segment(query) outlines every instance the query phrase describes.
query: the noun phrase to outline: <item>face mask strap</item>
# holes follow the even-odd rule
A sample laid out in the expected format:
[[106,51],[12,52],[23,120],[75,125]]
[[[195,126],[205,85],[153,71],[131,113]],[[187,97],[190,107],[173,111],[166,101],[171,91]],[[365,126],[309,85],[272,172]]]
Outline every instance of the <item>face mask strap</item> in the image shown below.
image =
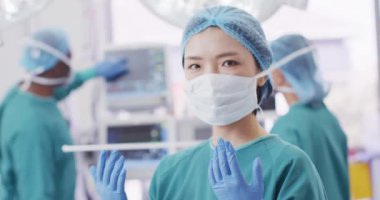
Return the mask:
[[296,93],[294,89],[290,87],[281,86],[279,87],[275,87],[275,90],[282,93]]
[[279,68],[293,60],[305,54],[312,52],[315,48],[314,46],[309,46],[298,50],[290,54],[279,60],[279,61],[272,65],[273,70]]
[[20,87],[20,90],[25,91],[27,91],[29,88],[31,84],[31,81],[28,79],[24,79],[24,80]]
[[258,112],[261,118],[262,119],[266,119],[264,117],[264,113],[260,105],[259,105],[257,109],[260,111]]
[[305,54],[312,52],[315,48],[314,46],[309,46],[298,50],[288,55],[281,59],[277,62],[267,69],[259,73],[255,76],[256,79],[270,75],[270,73],[279,68],[280,68],[291,61]]
[[68,66],[70,67],[71,66],[71,62],[69,58],[58,50],[52,47],[51,46],[39,41],[31,39],[28,39],[24,41],[24,44],[28,46],[37,48],[46,52],[56,57],[63,62]]
[[50,78],[40,77],[33,74],[30,74],[25,77],[24,80],[23,88],[24,88],[28,89],[30,85],[32,82],[35,83],[42,85],[53,86],[70,83],[71,82],[74,80],[75,76],[75,75],[71,70],[69,76],[60,78]]
[[31,78],[31,82],[32,82],[43,85],[52,86],[63,84],[67,82],[68,80],[68,78],[67,77],[63,78],[46,78],[35,76]]

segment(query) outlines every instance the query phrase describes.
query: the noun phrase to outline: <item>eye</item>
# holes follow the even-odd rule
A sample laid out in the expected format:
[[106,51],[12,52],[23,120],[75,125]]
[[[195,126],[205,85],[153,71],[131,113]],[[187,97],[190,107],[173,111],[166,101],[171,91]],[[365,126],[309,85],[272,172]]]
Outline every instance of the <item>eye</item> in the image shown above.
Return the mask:
[[196,64],[191,64],[187,66],[187,69],[191,70],[195,70],[200,68],[200,65]]
[[224,61],[222,65],[224,67],[232,67],[238,65],[239,65],[239,63],[233,60],[226,60],[228,61]]

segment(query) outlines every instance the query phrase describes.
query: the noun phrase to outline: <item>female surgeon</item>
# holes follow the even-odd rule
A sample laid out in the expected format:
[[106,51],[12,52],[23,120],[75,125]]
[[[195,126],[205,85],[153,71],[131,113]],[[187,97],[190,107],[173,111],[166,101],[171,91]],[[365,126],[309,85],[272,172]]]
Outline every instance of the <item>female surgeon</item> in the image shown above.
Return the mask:
[[[306,152],[313,162],[317,169],[325,186],[328,199],[341,200],[349,199],[349,186],[347,153],[347,139],[337,119],[329,110],[323,102],[328,90],[321,78],[314,58],[311,51],[283,65],[272,73],[272,79],[277,91],[283,93],[286,100],[290,107],[289,112],[285,115],[278,119],[271,131],[286,141],[297,146]],[[275,61],[281,60],[293,52],[312,47],[307,39],[300,35],[285,35],[272,42],[271,47]]]
[[[274,135],[269,135],[259,124],[255,115],[259,105],[272,90],[271,85],[265,78],[272,61],[272,56],[259,22],[251,15],[242,10],[233,7],[220,6],[206,9],[198,13],[189,21],[184,32],[182,43],[182,52],[183,66],[186,79],[185,92],[187,96],[189,105],[196,116],[213,127],[212,137],[207,141],[199,145],[163,159],[156,170],[151,182],[149,195],[151,200],[176,199],[186,200],[200,199],[204,200],[213,199],[225,200],[230,199],[309,199],[326,199],[324,188],[319,176],[313,164],[304,152]],[[111,163],[108,167],[102,167],[92,168],[93,174],[109,173],[113,168]],[[112,153],[109,159],[114,160],[120,159],[117,153]],[[96,178],[97,185],[101,185],[102,178]],[[101,157],[103,164],[106,157],[103,153]],[[262,174],[264,185],[260,179],[258,174]],[[263,172],[259,171],[262,165]],[[106,182],[110,180],[107,175]],[[120,199],[126,198],[120,195]]]

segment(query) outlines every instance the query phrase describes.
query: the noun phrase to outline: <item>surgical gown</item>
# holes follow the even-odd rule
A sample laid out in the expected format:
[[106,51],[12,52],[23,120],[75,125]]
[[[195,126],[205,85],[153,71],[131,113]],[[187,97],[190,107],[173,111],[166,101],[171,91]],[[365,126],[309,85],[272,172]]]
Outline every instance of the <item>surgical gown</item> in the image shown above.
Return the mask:
[[299,147],[306,152],[313,162],[317,169],[324,184],[328,198],[334,200],[346,200],[350,199],[349,192],[348,161],[347,163],[347,139],[337,119],[327,108],[323,103],[312,105],[296,104],[291,107],[289,112],[284,116],[278,119],[271,132],[279,135],[282,139]]
[[[239,161],[242,172],[247,180],[251,183],[252,173],[252,165],[254,158],[260,157],[262,161],[264,180],[264,199],[267,200],[279,199],[320,200],[326,199],[323,185],[315,168],[305,153],[298,148],[284,141],[273,135],[268,135],[248,143],[236,149],[236,153]],[[161,162],[154,175],[151,183],[150,192],[150,200],[176,199],[187,200],[201,199],[204,200],[215,200],[216,198],[209,183],[208,174],[208,167],[209,161],[212,155],[212,149],[209,141],[195,147],[166,158]]]
[[37,96],[28,92],[22,91],[17,86],[13,87],[4,99],[1,106],[0,127],[0,167],[1,172],[0,195],[0,200],[74,200],[74,194],[76,175],[74,155],[71,153],[63,153],[61,149],[62,145],[73,143],[69,132],[68,125],[57,106],[57,102],[65,97],[73,90],[79,87],[87,80],[95,76],[94,70],[88,70],[76,74],[74,81],[69,85],[57,89],[54,98],[48,98]]

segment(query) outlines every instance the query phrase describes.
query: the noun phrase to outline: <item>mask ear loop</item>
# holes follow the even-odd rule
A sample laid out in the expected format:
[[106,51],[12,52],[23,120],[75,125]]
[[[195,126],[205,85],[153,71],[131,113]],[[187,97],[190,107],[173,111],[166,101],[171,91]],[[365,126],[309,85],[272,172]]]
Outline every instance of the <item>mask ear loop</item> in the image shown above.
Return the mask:
[[29,88],[31,84],[31,81],[27,79],[24,79],[24,80],[20,86],[19,87],[21,91],[27,91]]
[[25,74],[24,76],[23,74],[22,82],[19,87],[21,91],[27,91],[29,88],[32,82],[32,76],[34,75],[30,74]]
[[264,113],[261,107],[262,106],[258,106],[259,113],[258,111],[259,114],[261,119],[266,119],[264,117]]

